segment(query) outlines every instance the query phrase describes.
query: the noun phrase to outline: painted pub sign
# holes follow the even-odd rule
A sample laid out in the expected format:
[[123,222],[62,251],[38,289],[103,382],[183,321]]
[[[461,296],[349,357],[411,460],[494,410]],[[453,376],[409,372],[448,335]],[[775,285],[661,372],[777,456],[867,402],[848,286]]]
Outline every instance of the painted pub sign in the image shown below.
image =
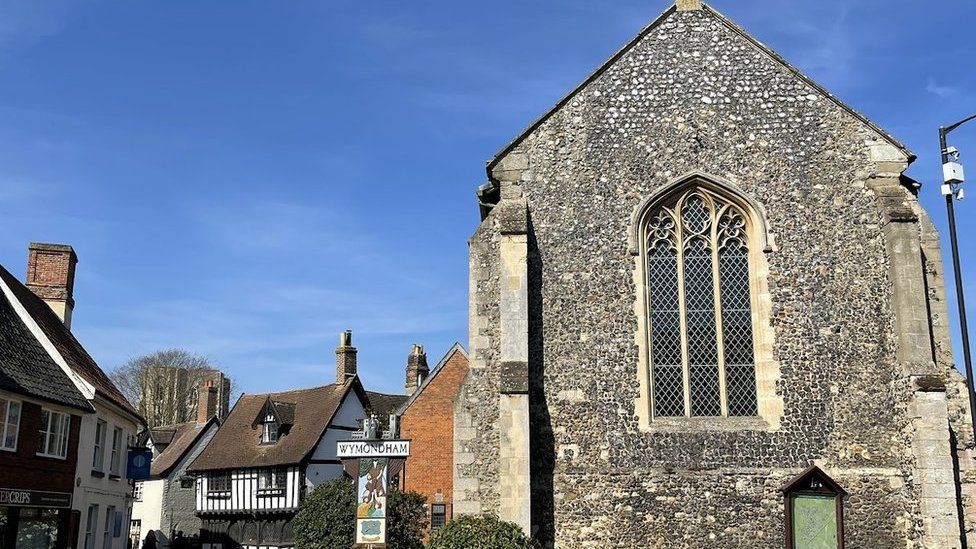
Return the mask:
[[390,481],[402,469],[409,452],[410,441],[395,440],[396,426],[396,417],[390,416],[390,429],[379,436],[378,421],[375,415],[363,420],[363,430],[353,434],[353,440],[338,442],[337,455],[342,462],[346,471],[354,478],[357,491],[356,522],[356,546],[366,548],[384,548],[386,543],[388,511],[387,506]]

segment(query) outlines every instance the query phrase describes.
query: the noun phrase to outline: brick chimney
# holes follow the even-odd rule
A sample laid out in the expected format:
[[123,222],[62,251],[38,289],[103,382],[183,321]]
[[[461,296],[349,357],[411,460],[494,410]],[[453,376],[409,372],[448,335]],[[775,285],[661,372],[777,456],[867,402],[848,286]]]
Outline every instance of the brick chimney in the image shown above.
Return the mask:
[[408,358],[406,370],[406,380],[405,391],[407,396],[412,395],[419,387],[430,373],[425,352],[423,346],[414,344]]
[[211,380],[206,380],[200,383],[198,390],[197,419],[197,423],[205,423],[217,414],[218,391]]
[[344,384],[347,379],[357,374],[357,349],[352,346],[352,330],[346,330],[340,334],[340,343],[336,350],[336,359],[337,369],[336,384]]
[[72,247],[68,245],[40,243],[32,242],[29,247],[29,253],[26,286],[49,305],[69,329],[74,305],[73,289],[77,257]]

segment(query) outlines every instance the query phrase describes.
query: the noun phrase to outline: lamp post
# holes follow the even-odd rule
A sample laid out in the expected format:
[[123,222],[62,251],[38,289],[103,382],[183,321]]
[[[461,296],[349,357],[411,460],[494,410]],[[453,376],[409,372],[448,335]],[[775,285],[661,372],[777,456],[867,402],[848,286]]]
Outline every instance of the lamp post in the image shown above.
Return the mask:
[[964,290],[961,272],[954,207],[954,200],[963,200],[964,192],[961,186],[965,180],[962,166],[957,162],[960,156],[959,150],[947,145],[947,135],[964,124],[976,119],[976,114],[951,125],[940,127],[939,131],[943,172],[943,183],[941,191],[946,200],[957,301],[960,319],[960,325],[967,382],[972,425],[976,434],[976,393],[970,347]]

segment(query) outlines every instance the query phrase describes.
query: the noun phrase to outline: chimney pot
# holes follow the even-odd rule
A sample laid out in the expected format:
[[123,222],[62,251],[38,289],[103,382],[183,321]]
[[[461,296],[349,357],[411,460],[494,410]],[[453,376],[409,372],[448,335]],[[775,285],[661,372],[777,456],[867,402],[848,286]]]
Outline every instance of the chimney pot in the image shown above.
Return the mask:
[[357,350],[352,344],[352,330],[341,331],[339,345],[336,349],[336,362],[337,368],[336,383],[339,384],[345,383],[348,378],[353,377],[357,375]]
[[424,349],[422,345],[414,344],[407,361],[406,374],[405,392],[408,397],[417,391],[430,372],[427,362],[427,358]]
[[49,305],[69,329],[74,305],[73,292],[75,269],[78,260],[75,252],[70,245],[32,242],[29,246],[26,286]]

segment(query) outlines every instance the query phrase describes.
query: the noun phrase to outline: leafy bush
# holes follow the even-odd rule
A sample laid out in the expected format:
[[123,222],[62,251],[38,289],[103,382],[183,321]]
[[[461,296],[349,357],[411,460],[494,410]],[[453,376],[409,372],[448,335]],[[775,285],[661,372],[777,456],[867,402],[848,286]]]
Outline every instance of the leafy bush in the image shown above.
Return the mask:
[[[321,484],[303,501],[293,522],[296,549],[343,549],[353,546],[355,539],[355,517],[356,507],[354,486],[348,478],[340,478]],[[387,539],[388,549],[423,549],[423,539],[427,526],[427,515],[425,498],[417,493],[394,490],[389,493],[388,504]]]
[[536,549],[536,545],[524,535],[522,531],[516,524],[499,520],[497,516],[487,515],[483,516],[463,515],[432,532],[427,549]]
[[389,496],[387,534],[388,549],[424,549],[423,541],[428,524],[426,501],[423,495],[413,492],[403,492],[399,490],[391,490]]
[[348,478],[339,478],[324,483],[315,488],[302,502],[293,524],[296,549],[339,549],[351,547],[355,540],[355,491]]

